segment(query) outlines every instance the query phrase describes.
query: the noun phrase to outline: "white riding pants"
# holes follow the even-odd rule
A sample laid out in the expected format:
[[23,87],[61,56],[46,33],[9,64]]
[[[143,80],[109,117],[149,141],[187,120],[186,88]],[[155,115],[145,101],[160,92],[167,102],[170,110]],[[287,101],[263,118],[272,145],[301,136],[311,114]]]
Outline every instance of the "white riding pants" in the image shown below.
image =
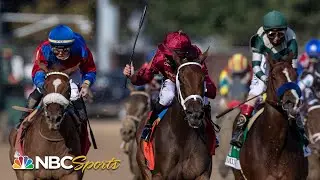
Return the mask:
[[72,83],[72,78],[70,81],[71,92],[70,99],[72,101],[74,101],[80,98],[80,95],[79,88],[73,81]]
[[[176,86],[176,84],[169,79],[167,79],[162,83],[159,95],[159,103],[164,106],[170,106],[175,96]],[[207,97],[204,97],[204,102],[205,106],[209,102]]]

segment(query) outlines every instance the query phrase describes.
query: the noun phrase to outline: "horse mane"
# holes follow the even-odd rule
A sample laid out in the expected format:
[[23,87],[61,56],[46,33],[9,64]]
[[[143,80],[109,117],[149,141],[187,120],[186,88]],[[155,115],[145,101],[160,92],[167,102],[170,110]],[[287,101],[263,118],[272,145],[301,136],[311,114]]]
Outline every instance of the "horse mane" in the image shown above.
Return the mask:
[[48,68],[49,72],[61,72],[67,69],[63,66],[59,64],[52,64],[54,65],[50,66],[49,70]]

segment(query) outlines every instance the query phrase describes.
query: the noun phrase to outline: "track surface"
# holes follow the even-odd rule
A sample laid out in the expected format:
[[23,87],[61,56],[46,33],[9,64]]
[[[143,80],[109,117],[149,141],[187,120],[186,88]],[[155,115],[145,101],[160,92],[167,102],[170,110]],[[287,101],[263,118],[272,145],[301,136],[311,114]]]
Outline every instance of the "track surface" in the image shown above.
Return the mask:
[[[99,150],[94,150],[93,147],[90,150],[88,156],[88,160],[94,161],[98,161],[109,160],[114,157],[115,158],[121,160],[121,164],[118,170],[113,171],[107,170],[87,170],[84,177],[85,180],[94,179],[98,180],[101,179],[105,179],[128,180],[133,179],[129,169],[128,160],[127,156],[119,149],[121,141],[119,132],[120,126],[120,121],[116,119],[109,119],[107,120],[92,120],[91,123],[96,139],[98,146]],[[12,180],[16,179],[15,175],[10,163],[8,156],[9,147],[8,144],[0,144],[0,156],[1,160],[0,167],[1,180]],[[218,165],[214,163],[213,171],[211,179],[218,180],[223,178],[218,177],[216,172]],[[220,153],[217,149],[217,153]]]

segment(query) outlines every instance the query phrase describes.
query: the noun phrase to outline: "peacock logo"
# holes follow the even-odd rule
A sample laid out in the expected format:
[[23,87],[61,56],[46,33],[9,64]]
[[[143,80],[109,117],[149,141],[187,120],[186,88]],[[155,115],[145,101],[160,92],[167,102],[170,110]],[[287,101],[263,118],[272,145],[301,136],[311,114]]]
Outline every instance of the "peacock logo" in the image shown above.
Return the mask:
[[12,166],[13,169],[27,170],[30,169],[28,170],[34,169],[34,167],[33,160],[27,156],[22,156],[18,153],[16,151],[14,162]]

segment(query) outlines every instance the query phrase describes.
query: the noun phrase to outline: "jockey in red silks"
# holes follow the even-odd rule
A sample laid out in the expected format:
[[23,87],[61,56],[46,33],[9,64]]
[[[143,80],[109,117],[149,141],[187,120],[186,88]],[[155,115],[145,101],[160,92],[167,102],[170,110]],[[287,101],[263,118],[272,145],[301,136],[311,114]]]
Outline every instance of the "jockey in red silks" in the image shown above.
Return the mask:
[[[71,95],[70,99],[78,114],[81,121],[86,123],[87,119],[87,116],[83,99],[88,97],[89,93],[89,87],[95,82],[96,76],[96,68],[91,51],[90,51],[81,35],[77,33],[73,32],[71,28],[65,25],[58,25],[50,31],[48,39],[41,43],[36,49],[34,57],[34,64],[32,72],[32,76],[33,82],[36,88],[30,95],[27,101],[26,108],[34,109],[39,103],[43,95],[45,76],[45,71],[41,70],[38,64],[40,62],[46,64],[50,68],[52,65],[57,64],[61,65],[66,68],[71,68],[80,63],[79,70],[73,73],[70,77]],[[21,123],[29,113],[25,112],[20,119],[19,127]],[[81,86],[81,90],[79,92],[79,86]]]
[[[175,91],[176,87],[175,82],[175,76],[174,70],[177,68],[170,64],[168,60],[172,60],[172,55],[171,50],[177,53],[180,58],[188,57],[188,59],[196,59],[201,54],[201,50],[195,45],[192,45],[190,39],[187,34],[180,31],[172,32],[167,34],[163,43],[158,46],[158,49],[151,62],[146,66],[141,67],[135,74],[131,72],[134,68],[127,64],[123,71],[124,75],[130,79],[132,84],[137,85],[143,85],[150,82],[153,78],[155,74],[161,73],[164,77],[165,80],[163,81],[159,96],[159,100],[155,105],[149,120],[145,126],[143,130],[141,138],[146,141],[150,141],[150,135],[153,122],[157,119],[159,113],[172,103],[175,96]],[[214,99],[216,95],[216,86],[210,78],[205,63],[203,63],[202,70],[206,74],[205,79],[205,88],[206,86],[205,96],[209,98]]]

